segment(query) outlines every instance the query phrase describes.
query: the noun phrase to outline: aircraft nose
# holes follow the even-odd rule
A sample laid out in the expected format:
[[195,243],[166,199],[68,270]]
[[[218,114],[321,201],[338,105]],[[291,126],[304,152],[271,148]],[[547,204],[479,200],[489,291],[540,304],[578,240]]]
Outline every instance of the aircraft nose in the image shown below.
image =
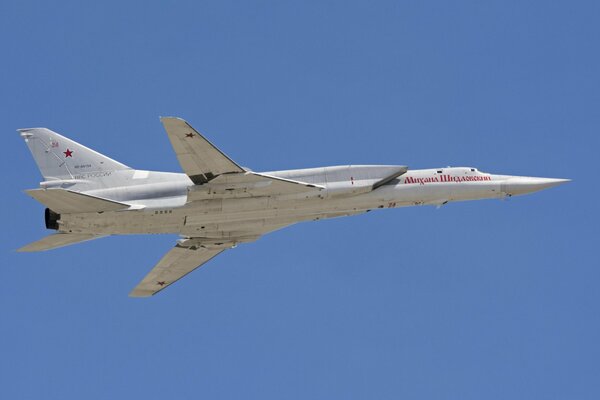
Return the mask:
[[519,195],[531,193],[556,186],[569,182],[570,182],[570,179],[543,178],[531,177],[510,177],[502,186],[502,191],[508,195]]

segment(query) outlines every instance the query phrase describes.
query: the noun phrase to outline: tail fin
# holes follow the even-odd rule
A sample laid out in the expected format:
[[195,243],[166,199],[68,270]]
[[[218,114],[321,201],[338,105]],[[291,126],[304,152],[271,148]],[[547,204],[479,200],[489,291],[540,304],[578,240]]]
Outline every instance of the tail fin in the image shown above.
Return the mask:
[[46,128],[29,128],[18,130],[28,146],[45,180],[68,179],[74,179],[78,174],[129,169],[129,167],[103,155],[80,144]]

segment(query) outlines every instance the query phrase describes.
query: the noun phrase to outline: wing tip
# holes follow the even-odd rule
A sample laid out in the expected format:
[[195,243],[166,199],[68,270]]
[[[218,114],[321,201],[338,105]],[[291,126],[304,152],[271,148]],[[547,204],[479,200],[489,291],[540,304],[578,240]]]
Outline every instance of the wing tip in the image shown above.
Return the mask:
[[164,123],[166,121],[180,121],[182,122],[187,123],[187,121],[180,117],[174,116],[159,116],[160,121]]
[[130,292],[128,296],[132,298],[145,298],[153,296],[156,292],[155,292],[151,290],[138,289],[136,288]]
[[13,251],[20,253],[33,252],[37,251],[35,250],[31,250],[29,245],[25,245]]

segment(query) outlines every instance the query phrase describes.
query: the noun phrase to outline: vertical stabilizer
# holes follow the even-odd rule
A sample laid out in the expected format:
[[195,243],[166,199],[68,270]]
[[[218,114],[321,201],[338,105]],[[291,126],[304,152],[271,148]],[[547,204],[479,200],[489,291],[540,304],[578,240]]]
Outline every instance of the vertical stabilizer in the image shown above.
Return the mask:
[[18,130],[28,146],[45,180],[68,179],[73,179],[80,175],[108,171],[128,169],[131,168],[46,128],[30,128]]

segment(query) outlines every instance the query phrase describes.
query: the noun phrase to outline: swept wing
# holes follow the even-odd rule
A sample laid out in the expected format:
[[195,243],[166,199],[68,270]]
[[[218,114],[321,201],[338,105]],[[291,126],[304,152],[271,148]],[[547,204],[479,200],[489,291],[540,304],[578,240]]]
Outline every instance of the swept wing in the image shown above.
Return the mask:
[[202,184],[207,182],[222,174],[244,172],[244,169],[228,157],[205,138],[183,119],[172,117],[161,117],[161,120],[183,170],[195,184]]
[[255,241],[264,234],[291,225],[295,221],[281,221],[276,223],[246,231],[244,235],[234,235],[227,231],[221,231],[221,238],[191,237],[180,239],[175,247],[165,254],[155,267],[146,275],[130,293],[130,297],[145,297],[152,296],[201,266],[222,252],[235,246],[240,243]]
[[185,242],[179,243],[167,253],[163,257],[159,262],[142,280],[130,293],[130,297],[146,297],[151,296],[162,290],[202,265],[225,250],[227,248],[221,247],[215,247],[203,246],[199,244],[195,245],[187,245]]

